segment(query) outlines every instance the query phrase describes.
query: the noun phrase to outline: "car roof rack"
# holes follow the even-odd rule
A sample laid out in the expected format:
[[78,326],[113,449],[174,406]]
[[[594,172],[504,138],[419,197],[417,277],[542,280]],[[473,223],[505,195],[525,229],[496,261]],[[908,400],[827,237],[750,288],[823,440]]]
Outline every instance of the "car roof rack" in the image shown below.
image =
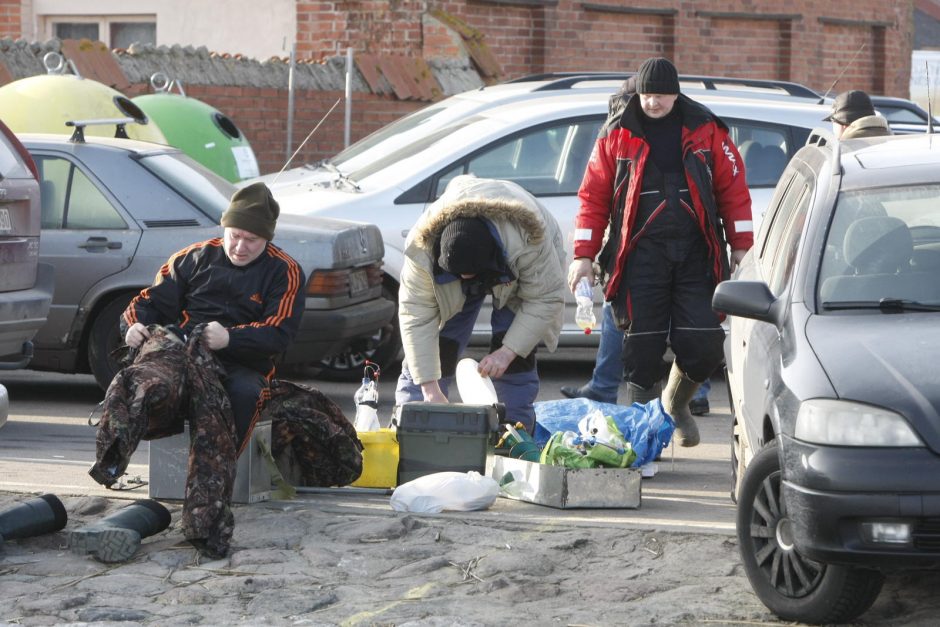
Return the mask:
[[[699,82],[704,89],[718,91],[724,88],[732,88],[737,87],[779,90],[791,96],[819,100],[823,99],[819,93],[804,85],[787,81],[760,79],[679,74],[679,82]],[[624,80],[636,74],[635,72],[552,72],[529,75],[507,81],[505,83],[515,83],[545,81],[551,81],[547,84],[539,87],[534,91],[548,91],[568,89],[579,83],[594,81]]]
[[140,123],[136,119],[129,117],[125,118],[114,118],[100,119],[78,120],[69,120],[64,123],[69,127],[75,127],[69,141],[75,143],[85,143],[84,130],[86,126],[115,125],[115,138],[129,139],[125,126],[130,123]]

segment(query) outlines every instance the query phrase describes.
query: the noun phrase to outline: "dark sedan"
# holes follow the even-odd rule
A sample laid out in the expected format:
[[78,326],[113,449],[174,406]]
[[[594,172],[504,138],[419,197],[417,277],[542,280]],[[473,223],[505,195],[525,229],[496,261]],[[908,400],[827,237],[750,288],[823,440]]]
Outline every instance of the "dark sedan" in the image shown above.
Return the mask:
[[[20,136],[37,164],[41,190],[42,224],[39,258],[55,267],[55,292],[48,321],[35,336],[35,354],[30,368],[70,372],[91,372],[102,387],[109,383],[118,366],[111,352],[119,345],[118,318],[132,297],[151,283],[160,267],[175,250],[221,234],[219,220],[236,188],[174,148],[126,139],[84,138],[25,134]],[[384,246],[376,226],[336,219],[281,215],[273,241],[298,261],[307,277],[305,309],[299,333],[283,358],[286,363],[310,364],[347,349],[351,343],[366,343],[389,322],[394,312],[394,303],[382,297],[381,277]]]
[[727,371],[734,415],[733,466],[738,513],[737,526],[742,563],[758,597],[781,618],[812,623],[846,622],[866,611],[878,596],[886,572],[896,569],[939,568],[940,562],[940,379],[935,364],[940,342],[940,142],[927,134],[838,142],[821,132],[796,154],[780,180],[755,243],[735,280],[719,284],[712,304],[732,316],[726,347]]

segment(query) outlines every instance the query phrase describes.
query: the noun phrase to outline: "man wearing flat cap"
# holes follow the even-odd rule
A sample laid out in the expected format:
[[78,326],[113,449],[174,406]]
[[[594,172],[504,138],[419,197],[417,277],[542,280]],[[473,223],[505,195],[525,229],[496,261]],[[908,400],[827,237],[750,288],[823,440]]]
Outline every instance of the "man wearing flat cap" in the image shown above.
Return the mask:
[[868,94],[859,90],[851,90],[839,94],[833,102],[831,114],[823,120],[832,122],[834,135],[839,139],[843,140],[866,137],[888,136],[893,134],[885,118],[876,114],[874,107]]
[[505,405],[507,421],[523,423],[531,434],[535,427],[534,403],[539,387],[535,358],[536,346],[542,341],[551,352],[556,349],[562,324],[564,301],[564,253],[560,228],[554,217],[532,195],[513,182],[464,175],[453,178],[440,198],[428,208],[407,236],[399,297],[399,318],[405,357],[396,392],[397,404],[414,401],[447,402],[448,385],[453,379],[457,362],[468,343],[477,317],[486,296],[493,298],[491,352],[479,361],[479,374],[492,378],[498,400]]
[[[728,127],[708,109],[681,93],[677,69],[667,58],[646,58],[635,75],[636,91],[616,115],[609,116],[597,139],[579,191],[580,206],[575,225],[574,257],[567,276],[572,291],[583,276],[593,281],[595,257],[607,279],[605,293],[618,327],[625,331],[622,350],[628,402],[646,403],[661,396],[664,408],[676,422],[676,442],[682,446],[696,446],[701,439],[688,405],[699,387],[722,361],[724,333],[710,303],[716,284],[728,277],[753,243],[751,201],[740,154],[729,137]],[[676,357],[671,367],[663,359],[668,344]],[[666,389],[660,390],[660,381],[669,373]]]
[[[190,354],[206,355],[195,376],[205,381],[208,389],[224,387],[223,411],[210,411],[205,400],[187,387],[176,404],[188,414],[193,445],[183,513],[183,533],[203,554],[216,557],[226,554],[233,529],[229,507],[236,460],[250,439],[251,432],[269,394],[269,384],[274,375],[274,357],[285,351],[297,332],[305,305],[302,290],[305,280],[299,264],[272,242],[280,209],[266,185],[257,182],[236,191],[221,219],[224,235],[190,245],[172,255],[158,272],[153,285],[141,291],[124,310],[120,323],[127,347],[139,351],[134,367],[152,351],[163,349],[156,341],[178,336]],[[118,425],[99,429],[98,460],[90,473],[97,482],[110,486],[126,467],[127,449],[134,450],[141,436],[141,426]],[[154,408],[161,398],[144,399],[146,409],[134,415],[154,428]],[[117,452],[115,433],[125,434]],[[194,459],[197,450],[206,452],[203,459]],[[194,472],[213,475],[193,477]]]

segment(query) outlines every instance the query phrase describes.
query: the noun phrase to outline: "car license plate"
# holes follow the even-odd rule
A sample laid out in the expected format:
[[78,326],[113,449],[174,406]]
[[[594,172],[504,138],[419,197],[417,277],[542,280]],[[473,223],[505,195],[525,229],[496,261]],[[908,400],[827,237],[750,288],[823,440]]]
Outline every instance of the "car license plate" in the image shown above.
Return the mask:
[[0,231],[12,231],[12,225],[9,210],[4,208],[0,208]]
[[360,294],[368,290],[369,287],[368,282],[368,273],[364,270],[351,271],[350,278],[350,292],[352,296]]

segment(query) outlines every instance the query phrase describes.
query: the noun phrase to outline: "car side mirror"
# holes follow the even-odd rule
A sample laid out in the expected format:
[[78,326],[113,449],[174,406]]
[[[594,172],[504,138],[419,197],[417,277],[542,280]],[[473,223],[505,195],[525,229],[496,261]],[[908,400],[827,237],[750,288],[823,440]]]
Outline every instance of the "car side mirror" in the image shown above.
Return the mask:
[[780,309],[777,298],[772,294],[766,283],[755,281],[727,280],[718,284],[714,293],[711,306],[717,311],[730,315],[767,322],[778,326]]

